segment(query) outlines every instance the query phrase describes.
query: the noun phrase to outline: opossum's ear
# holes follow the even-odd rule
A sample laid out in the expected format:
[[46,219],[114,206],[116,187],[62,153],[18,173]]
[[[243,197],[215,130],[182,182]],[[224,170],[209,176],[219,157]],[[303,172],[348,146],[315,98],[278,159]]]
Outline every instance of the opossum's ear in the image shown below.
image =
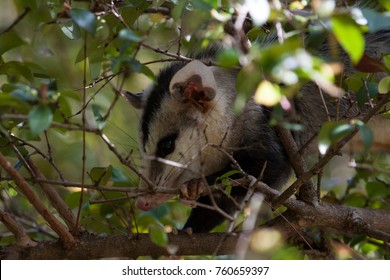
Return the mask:
[[126,91],[124,91],[121,93],[131,105],[137,109],[142,109],[144,104],[143,103],[143,93],[133,93]]
[[176,73],[172,79],[169,86],[172,96],[178,101],[182,103],[188,103],[203,111],[211,106],[210,101],[212,101],[216,94],[217,87],[213,72],[210,67],[208,67],[199,61],[192,61]]

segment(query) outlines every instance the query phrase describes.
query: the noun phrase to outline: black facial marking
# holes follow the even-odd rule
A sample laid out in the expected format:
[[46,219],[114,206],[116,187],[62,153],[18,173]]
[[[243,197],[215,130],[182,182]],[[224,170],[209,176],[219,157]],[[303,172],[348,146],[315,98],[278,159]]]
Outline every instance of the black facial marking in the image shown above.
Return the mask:
[[169,66],[161,71],[157,79],[157,83],[147,100],[144,108],[141,126],[142,134],[142,143],[144,147],[148,140],[150,125],[151,123],[158,114],[156,113],[159,111],[162,102],[165,98],[170,97],[169,89],[169,85],[171,80],[178,70],[182,68],[186,64],[182,63],[174,63]]
[[159,141],[157,145],[156,156],[159,157],[164,158],[170,154],[175,150],[175,142],[178,136],[177,132],[173,134],[171,134],[163,138]]
[[[142,140],[143,148],[147,142],[150,133],[149,131],[151,122],[156,118],[158,110],[160,110],[161,104],[165,98],[170,97],[169,88],[170,82],[177,71],[178,71],[188,63],[184,62],[177,62],[171,64],[162,70],[161,71],[158,76],[156,86],[150,94],[145,103],[141,124]],[[197,59],[204,60],[211,59],[217,55],[219,48],[214,46],[209,48],[208,48],[197,54],[191,53],[187,56]]]

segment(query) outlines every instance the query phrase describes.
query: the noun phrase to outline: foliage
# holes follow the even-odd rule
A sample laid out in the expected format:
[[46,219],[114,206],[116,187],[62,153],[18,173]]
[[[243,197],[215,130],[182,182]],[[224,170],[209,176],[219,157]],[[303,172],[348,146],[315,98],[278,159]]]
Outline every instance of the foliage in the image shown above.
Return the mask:
[[[290,1],[287,6],[278,1],[231,1],[203,0],[149,1],[133,0],[113,1],[5,0],[0,15],[0,151],[41,197],[45,206],[59,218],[52,202],[44,197],[41,187],[42,183],[50,184],[61,196],[79,224],[90,233],[105,235],[150,232],[152,242],[167,247],[168,240],[162,229],[181,228],[190,209],[174,200],[150,212],[141,212],[134,207],[140,173],[136,126],[140,117],[139,112],[126,103],[122,95],[125,91],[138,92],[157,80],[155,76],[162,63],[186,59],[187,50],[200,49],[221,41],[227,46],[215,63],[220,66],[241,69],[236,82],[240,95],[235,105],[238,111],[253,94],[258,103],[274,107],[274,121],[294,131],[301,128],[298,123],[288,121],[281,114],[287,101],[298,95],[301,87],[310,80],[316,82],[320,88],[334,97],[340,97],[344,90],[357,97],[359,104],[374,103],[380,94],[389,94],[389,76],[377,78],[371,73],[390,71],[390,55],[384,56],[384,63],[364,56],[364,33],[390,27],[389,4],[381,0],[375,7],[349,8],[339,4],[335,7],[324,7],[326,1]],[[346,181],[335,182],[332,167],[324,171],[321,195],[325,201],[364,208],[389,209],[390,197],[389,157],[367,154],[349,164],[355,170]],[[0,169],[1,210],[7,212],[24,227],[30,237],[37,241],[56,239],[56,235],[31,204],[15,181],[4,169]],[[325,239],[334,245],[335,257],[344,258],[345,247],[350,253],[345,257],[384,258],[389,256],[388,246],[382,241],[362,235],[342,233],[330,230],[325,233],[314,232],[320,244]],[[355,129],[359,130],[365,149],[369,151],[373,136],[365,123],[359,120],[333,121],[325,124],[319,134],[319,148],[323,154],[340,140],[352,133]],[[361,72],[350,74],[341,81],[339,66],[316,54],[316,48],[326,39],[336,40]],[[281,245],[283,241],[274,236],[278,241],[274,248],[258,249],[256,239],[262,232],[253,236],[253,249],[256,257],[279,258],[307,258],[295,247]],[[248,10],[247,2],[263,6],[270,14],[258,14],[255,8],[249,11],[254,23],[244,19]],[[1,226],[3,246],[14,242],[15,238],[6,226]],[[243,33],[247,33],[252,47],[246,46]],[[240,21],[244,24],[234,28],[233,21]],[[301,12],[307,3],[310,13]],[[75,226],[70,229],[77,232],[81,229]],[[336,46],[331,52],[341,52]],[[38,175],[33,166],[44,174]],[[216,230],[225,230],[225,224]]]

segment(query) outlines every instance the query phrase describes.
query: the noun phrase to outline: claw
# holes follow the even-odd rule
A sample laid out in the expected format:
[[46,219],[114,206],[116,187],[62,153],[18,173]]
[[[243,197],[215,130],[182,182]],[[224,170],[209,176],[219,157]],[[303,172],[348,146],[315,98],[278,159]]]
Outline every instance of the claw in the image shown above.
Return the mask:
[[183,229],[182,231],[189,235],[190,236],[192,236],[193,232],[192,228],[190,227]]
[[173,227],[172,230],[172,234],[174,235],[178,235],[179,231],[176,227]]
[[188,200],[193,200],[193,201],[198,199],[206,193],[206,185],[203,178],[198,178],[196,179],[192,179],[182,184],[180,188],[181,196],[187,199]]

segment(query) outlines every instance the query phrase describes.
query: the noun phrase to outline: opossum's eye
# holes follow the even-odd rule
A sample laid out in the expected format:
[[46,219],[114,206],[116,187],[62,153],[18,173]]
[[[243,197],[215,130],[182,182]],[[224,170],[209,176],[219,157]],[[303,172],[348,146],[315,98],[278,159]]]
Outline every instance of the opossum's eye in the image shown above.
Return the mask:
[[157,145],[157,149],[156,154],[158,157],[165,158],[165,157],[173,152],[175,148],[175,141],[177,137],[177,134],[171,134],[161,139]]

